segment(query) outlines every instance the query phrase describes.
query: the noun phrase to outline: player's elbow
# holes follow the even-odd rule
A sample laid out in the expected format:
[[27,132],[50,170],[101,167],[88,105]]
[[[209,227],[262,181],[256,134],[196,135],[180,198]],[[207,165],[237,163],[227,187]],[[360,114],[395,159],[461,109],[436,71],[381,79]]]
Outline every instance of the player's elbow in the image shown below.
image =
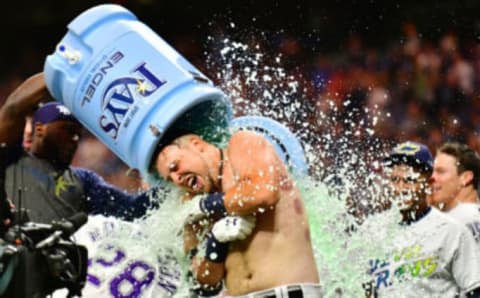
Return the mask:
[[278,193],[274,190],[265,189],[257,193],[256,198],[257,202],[259,203],[259,207],[264,208],[269,208],[274,207],[277,203],[279,199],[279,197]]

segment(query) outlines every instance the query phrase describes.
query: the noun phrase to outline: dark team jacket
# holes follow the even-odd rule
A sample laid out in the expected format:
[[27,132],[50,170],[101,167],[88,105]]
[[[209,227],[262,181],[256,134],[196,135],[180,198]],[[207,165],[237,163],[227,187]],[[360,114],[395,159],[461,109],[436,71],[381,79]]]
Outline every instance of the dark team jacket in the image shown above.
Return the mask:
[[131,220],[145,214],[148,209],[154,205],[155,190],[148,191],[137,195],[131,195],[107,183],[98,175],[86,169],[71,167],[61,170],[56,170],[47,160],[41,159],[27,153],[19,146],[0,146],[0,173],[0,178],[3,182],[4,190],[8,198],[18,208],[21,200],[21,207],[27,209],[30,221],[45,223],[64,218],[68,218],[79,212],[85,212],[91,214],[100,214],[117,217],[127,220]]

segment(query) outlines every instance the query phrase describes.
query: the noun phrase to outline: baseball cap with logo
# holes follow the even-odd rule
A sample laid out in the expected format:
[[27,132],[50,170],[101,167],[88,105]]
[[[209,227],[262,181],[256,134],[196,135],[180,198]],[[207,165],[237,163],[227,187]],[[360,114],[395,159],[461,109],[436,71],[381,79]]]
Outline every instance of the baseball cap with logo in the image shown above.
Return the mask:
[[430,151],[427,146],[423,144],[410,141],[406,141],[408,142],[401,143],[394,147],[385,160],[384,159],[386,166],[391,166],[399,164],[406,164],[418,168],[423,171],[430,172],[433,168],[433,157]]
[[67,121],[78,122],[69,109],[65,106],[57,102],[48,102],[37,109],[32,118],[32,123],[34,124],[38,122],[42,124],[47,124],[53,122],[62,120]]

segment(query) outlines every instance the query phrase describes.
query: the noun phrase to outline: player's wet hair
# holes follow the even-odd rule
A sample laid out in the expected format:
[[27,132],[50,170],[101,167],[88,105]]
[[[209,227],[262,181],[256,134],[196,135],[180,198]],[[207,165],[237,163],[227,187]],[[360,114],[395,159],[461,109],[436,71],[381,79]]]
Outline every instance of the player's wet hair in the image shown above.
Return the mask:
[[168,129],[162,137],[154,151],[150,165],[150,172],[156,172],[155,167],[155,162],[159,153],[167,146],[174,143],[175,140],[180,137],[186,135],[191,134],[193,133],[189,130],[177,128],[174,129],[170,128],[172,129]]

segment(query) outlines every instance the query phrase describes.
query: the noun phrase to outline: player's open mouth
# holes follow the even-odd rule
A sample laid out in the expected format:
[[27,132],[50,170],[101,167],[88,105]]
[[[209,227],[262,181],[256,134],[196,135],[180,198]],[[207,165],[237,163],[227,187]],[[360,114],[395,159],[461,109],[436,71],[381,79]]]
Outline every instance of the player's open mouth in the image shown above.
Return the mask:
[[199,182],[198,184],[198,179],[196,175],[191,174],[187,179],[187,186],[193,190],[198,190],[198,189],[200,186]]

